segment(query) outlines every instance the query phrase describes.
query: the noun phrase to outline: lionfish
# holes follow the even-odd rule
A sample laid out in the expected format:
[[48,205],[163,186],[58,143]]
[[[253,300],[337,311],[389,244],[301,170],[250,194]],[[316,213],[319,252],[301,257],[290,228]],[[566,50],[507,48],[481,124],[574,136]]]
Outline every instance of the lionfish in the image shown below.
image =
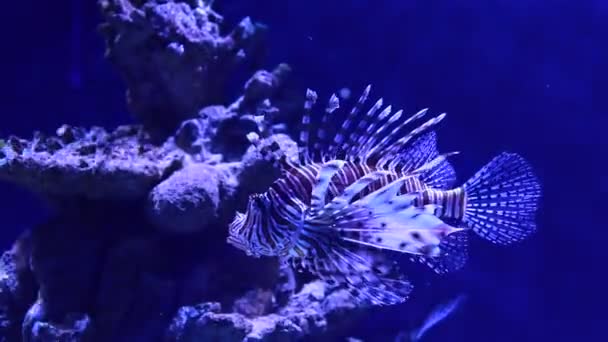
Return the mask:
[[263,193],[250,195],[245,213],[238,212],[229,226],[228,242],[251,256],[276,256],[284,264],[307,270],[331,286],[346,287],[354,297],[379,305],[390,305],[406,301],[413,287],[394,262],[390,266],[376,262],[390,253],[404,253],[440,274],[460,269],[467,260],[467,237],[470,231],[493,244],[506,245],[523,240],[536,230],[535,216],[541,193],[540,185],[528,162],[517,154],[504,152],[493,159],[463,185],[455,187],[456,174],[448,159],[458,152],[438,153],[434,127],[446,117],[445,112],[420,123],[429,110],[424,109],[407,118],[401,110],[395,112],[380,99],[366,111],[362,110],[369,96],[369,85],[353,107],[332,131],[330,123],[335,122],[336,111],[340,106],[338,97],[333,93],[322,116],[311,116],[318,95],[313,91],[307,90],[297,156],[274,155],[281,168],[281,176]]

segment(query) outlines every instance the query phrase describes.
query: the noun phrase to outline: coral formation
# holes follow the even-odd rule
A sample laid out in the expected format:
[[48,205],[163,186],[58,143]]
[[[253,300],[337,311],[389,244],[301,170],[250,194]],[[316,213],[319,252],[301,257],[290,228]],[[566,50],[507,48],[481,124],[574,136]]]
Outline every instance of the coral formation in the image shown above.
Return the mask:
[[149,221],[153,224],[170,232],[193,232],[217,222],[220,202],[220,188],[225,183],[220,180],[221,174],[215,167],[200,163],[189,165],[173,174],[167,179],[156,186],[149,194],[147,206]]
[[246,61],[252,63],[263,51],[264,26],[246,18],[229,34],[222,36],[220,26],[222,18],[201,1],[153,1],[99,0],[100,6],[106,21],[101,27],[106,40],[108,58],[119,70],[128,85],[127,101],[132,112],[154,136],[163,136],[170,133],[181,122],[196,115],[201,108],[207,105],[220,103],[223,99],[223,86],[236,66]]
[[18,340],[20,333],[23,319],[31,304],[36,300],[36,284],[32,273],[29,268],[29,256],[31,251],[29,234],[25,234],[15,242],[12,249],[3,253],[0,260],[0,341],[9,341]]
[[146,195],[152,187],[179,166],[183,153],[166,145],[156,146],[149,143],[146,134],[137,126],[122,126],[109,133],[99,127],[86,129],[64,125],[57,130],[57,135],[48,137],[37,132],[30,141],[11,136],[0,149],[0,178],[26,186],[36,192],[57,196],[68,196],[92,199],[118,199],[125,200],[136,199]]
[[344,319],[344,313],[348,312],[352,314],[356,309],[345,290],[326,293],[325,284],[319,281],[315,281],[305,285],[300,292],[291,297],[289,302],[274,313],[264,314],[256,308],[269,297],[256,292],[249,296],[249,302],[245,301],[239,305],[251,307],[243,309],[251,314],[249,315],[240,313],[222,314],[219,303],[205,303],[190,307],[182,307],[178,312],[167,333],[166,340],[183,342],[212,340],[279,341],[294,341],[306,336],[310,337],[329,338],[328,320],[335,320]]

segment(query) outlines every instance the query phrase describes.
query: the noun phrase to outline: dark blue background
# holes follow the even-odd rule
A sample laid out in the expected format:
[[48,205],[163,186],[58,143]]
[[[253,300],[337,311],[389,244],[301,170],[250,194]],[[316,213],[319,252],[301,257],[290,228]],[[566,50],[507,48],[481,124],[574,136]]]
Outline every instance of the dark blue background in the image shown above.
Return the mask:
[[[507,249],[475,243],[466,273],[469,301],[457,315],[429,335],[430,340],[505,341],[551,340],[556,341],[605,341],[603,322],[608,322],[605,313],[606,288],[601,279],[606,268],[607,229],[602,200],[608,193],[608,179],[605,175],[606,149],[604,130],[608,121],[600,75],[606,74],[608,2],[563,1],[343,0],[323,1],[218,0],[215,7],[225,16],[227,29],[247,15],[268,25],[270,49],[266,67],[271,68],[281,61],[291,64],[298,85],[317,89],[323,97],[344,86],[358,94],[368,82],[373,84],[373,94],[411,113],[428,105],[434,113],[448,111],[448,118],[439,130],[440,148],[464,152],[454,162],[462,182],[501,150],[517,151],[531,161],[544,185],[544,197],[539,219],[540,232],[527,242]],[[34,129],[51,132],[64,123],[87,126],[98,125],[108,128],[132,121],[124,104],[124,84],[103,56],[103,41],[95,31],[100,19],[94,1],[66,0],[62,1],[24,1],[5,4],[0,15],[1,49],[0,136],[11,134],[29,137]],[[14,186],[0,183],[1,247],[6,249],[21,230],[45,219],[46,209],[32,194]],[[369,331],[378,326],[370,322]]]

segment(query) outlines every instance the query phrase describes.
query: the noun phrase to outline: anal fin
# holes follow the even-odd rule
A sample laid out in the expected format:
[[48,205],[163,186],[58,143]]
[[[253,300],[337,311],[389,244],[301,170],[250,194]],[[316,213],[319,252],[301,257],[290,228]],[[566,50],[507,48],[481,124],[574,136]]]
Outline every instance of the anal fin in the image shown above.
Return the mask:
[[448,235],[442,239],[439,245],[440,254],[436,257],[433,257],[421,255],[415,255],[410,258],[411,261],[423,264],[429,267],[437,274],[444,274],[456,271],[462,268],[466,264],[468,257],[468,232],[466,231],[458,231]]

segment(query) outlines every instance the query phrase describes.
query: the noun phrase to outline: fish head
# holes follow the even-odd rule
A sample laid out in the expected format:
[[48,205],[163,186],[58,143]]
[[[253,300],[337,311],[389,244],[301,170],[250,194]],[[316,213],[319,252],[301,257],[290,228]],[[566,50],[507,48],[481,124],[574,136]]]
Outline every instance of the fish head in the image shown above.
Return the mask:
[[278,246],[269,240],[270,233],[268,229],[273,229],[269,222],[270,201],[266,193],[254,194],[250,195],[245,213],[237,212],[234,219],[229,226],[229,235],[227,242],[248,255],[253,257],[268,256],[276,256],[278,252]]
[[248,252],[250,249],[248,241],[244,233],[246,215],[243,213],[237,211],[235,216],[233,220],[229,225],[229,235],[227,239],[227,242],[235,247],[240,250],[249,254]]

